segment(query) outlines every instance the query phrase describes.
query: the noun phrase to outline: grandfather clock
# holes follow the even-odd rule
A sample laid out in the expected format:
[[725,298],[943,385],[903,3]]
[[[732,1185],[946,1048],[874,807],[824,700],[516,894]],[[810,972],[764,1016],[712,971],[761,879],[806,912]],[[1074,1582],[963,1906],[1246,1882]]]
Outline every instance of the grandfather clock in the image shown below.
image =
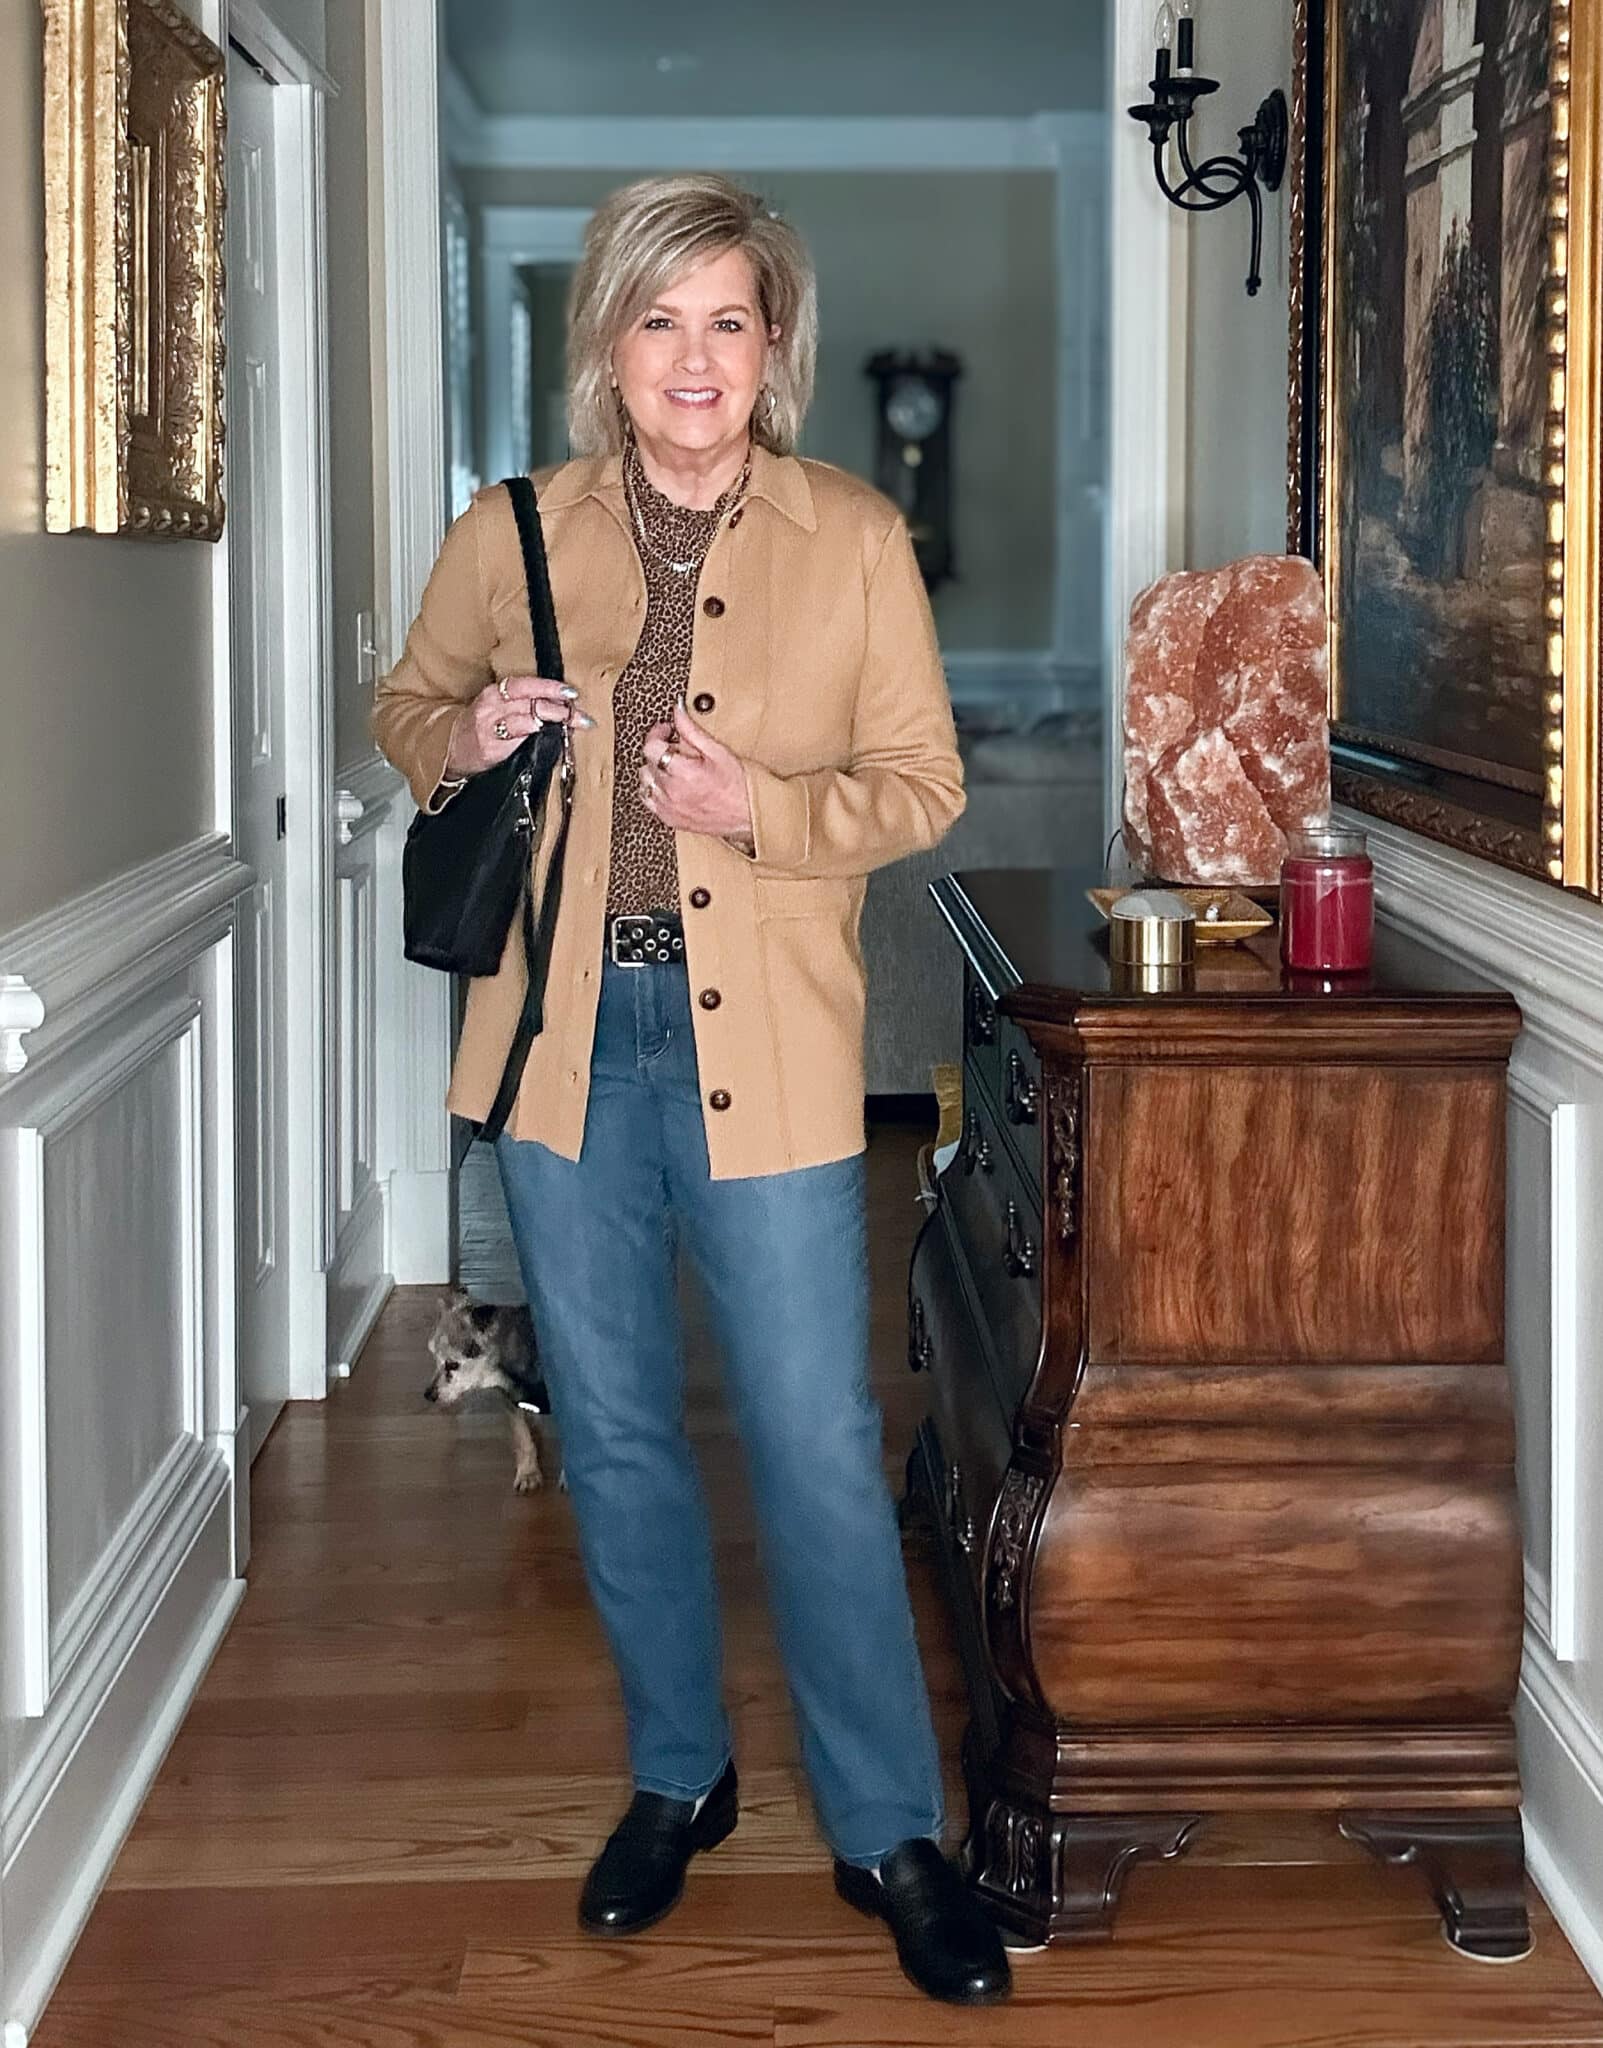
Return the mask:
[[877,382],[878,441],[876,463],[876,484],[900,506],[908,522],[920,570],[930,591],[954,575],[951,490],[951,434],[955,383],[962,373],[961,361],[948,351],[934,350],[927,353],[884,351],[869,359],[864,371]]

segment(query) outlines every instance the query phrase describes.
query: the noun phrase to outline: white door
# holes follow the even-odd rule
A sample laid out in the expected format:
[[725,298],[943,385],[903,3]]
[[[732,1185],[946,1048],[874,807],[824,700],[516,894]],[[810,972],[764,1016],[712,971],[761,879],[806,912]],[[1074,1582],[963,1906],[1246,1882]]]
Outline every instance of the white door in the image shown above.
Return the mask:
[[239,856],[258,876],[237,939],[238,1240],[240,1248],[238,1319],[241,1398],[250,1410],[252,1456],[260,1448],[290,1388],[290,1309],[287,1012],[285,641],[282,578],[282,439],[275,220],[274,88],[236,48],[229,55],[228,289],[229,559],[234,729],[235,821]]

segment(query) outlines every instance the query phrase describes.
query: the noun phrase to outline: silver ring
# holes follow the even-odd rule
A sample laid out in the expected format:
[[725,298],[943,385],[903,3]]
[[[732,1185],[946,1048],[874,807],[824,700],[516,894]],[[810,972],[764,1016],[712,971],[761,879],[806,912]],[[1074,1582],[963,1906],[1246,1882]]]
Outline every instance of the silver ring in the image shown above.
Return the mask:
[[493,730],[498,740],[507,741],[511,737],[509,729],[504,718],[497,718]]

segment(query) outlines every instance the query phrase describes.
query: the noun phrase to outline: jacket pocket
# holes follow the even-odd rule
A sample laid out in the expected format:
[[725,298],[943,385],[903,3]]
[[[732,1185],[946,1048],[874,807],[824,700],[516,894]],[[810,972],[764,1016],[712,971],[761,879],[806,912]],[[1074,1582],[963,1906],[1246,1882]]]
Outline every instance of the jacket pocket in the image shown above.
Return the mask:
[[755,880],[755,910],[760,922],[790,918],[831,918],[854,929],[861,907],[864,885],[860,879],[758,876]]

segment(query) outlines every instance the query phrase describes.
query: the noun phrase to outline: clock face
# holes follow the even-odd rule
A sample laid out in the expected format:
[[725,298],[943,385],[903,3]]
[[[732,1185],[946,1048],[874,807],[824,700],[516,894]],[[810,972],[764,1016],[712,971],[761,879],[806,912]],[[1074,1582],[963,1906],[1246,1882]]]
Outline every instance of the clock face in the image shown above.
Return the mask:
[[885,416],[892,430],[904,441],[921,442],[934,433],[941,423],[944,409],[941,397],[933,385],[924,377],[908,375],[897,378],[886,399]]

